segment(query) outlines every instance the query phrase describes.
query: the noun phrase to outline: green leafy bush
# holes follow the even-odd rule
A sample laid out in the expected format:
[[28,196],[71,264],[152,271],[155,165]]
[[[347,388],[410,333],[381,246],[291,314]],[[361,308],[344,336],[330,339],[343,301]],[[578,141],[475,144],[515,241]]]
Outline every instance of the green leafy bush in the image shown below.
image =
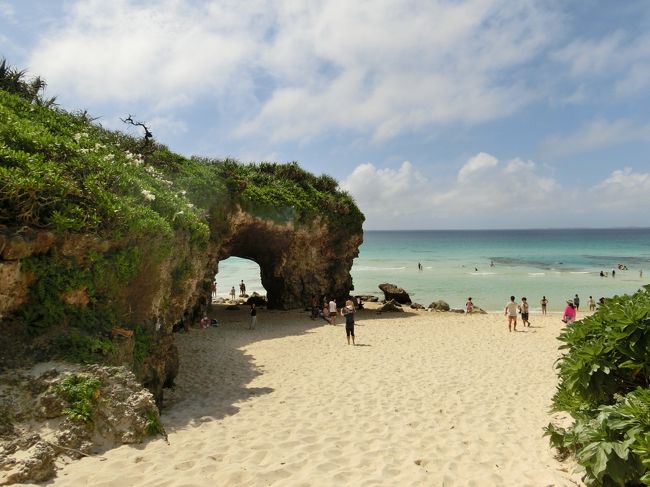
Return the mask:
[[68,408],[64,409],[64,412],[68,418],[75,421],[88,422],[92,421],[95,413],[95,406],[99,397],[101,384],[100,380],[93,376],[85,374],[73,374],[54,386],[55,391],[62,393],[69,404]]
[[560,348],[567,351],[558,364],[560,383],[553,400],[555,409],[569,412],[576,422],[566,429],[549,425],[545,432],[561,455],[573,454],[585,472],[585,481],[590,485],[605,486],[650,484],[650,383],[650,285],[632,295],[616,296],[607,300],[596,313],[566,328],[559,338],[564,343]]

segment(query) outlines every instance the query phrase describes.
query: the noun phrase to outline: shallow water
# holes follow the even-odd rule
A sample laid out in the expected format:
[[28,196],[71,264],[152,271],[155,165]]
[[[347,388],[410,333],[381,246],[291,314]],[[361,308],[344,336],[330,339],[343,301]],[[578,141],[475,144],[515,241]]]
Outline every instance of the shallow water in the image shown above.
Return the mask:
[[[392,231],[366,231],[359,256],[354,262],[352,270],[355,294],[381,294],[377,286],[383,282],[391,282],[405,289],[414,301],[427,305],[434,300],[443,299],[453,307],[462,307],[470,295],[476,305],[491,311],[502,309],[511,295],[528,297],[533,312],[538,311],[540,298],[544,295],[549,299],[549,311],[561,311],[567,299],[579,293],[582,308],[586,308],[589,295],[595,299],[635,291],[642,285],[650,283],[646,273],[650,271],[650,229],[582,229],[574,230]],[[264,293],[257,264],[243,259],[231,258],[219,264],[219,295],[226,296],[233,284],[237,291],[241,278],[246,282],[247,291]],[[600,271],[608,272],[609,277],[599,277]],[[627,266],[627,271],[618,269],[619,264]],[[616,269],[616,276],[612,279],[612,269]]]

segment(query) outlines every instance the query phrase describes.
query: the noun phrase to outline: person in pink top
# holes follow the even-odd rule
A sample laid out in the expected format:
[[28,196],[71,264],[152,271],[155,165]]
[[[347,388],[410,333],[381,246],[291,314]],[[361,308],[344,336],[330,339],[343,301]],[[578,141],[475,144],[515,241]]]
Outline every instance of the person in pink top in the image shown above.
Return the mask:
[[564,315],[562,321],[565,323],[570,324],[574,322],[576,318],[576,311],[575,306],[572,301],[568,301],[566,307],[564,311]]

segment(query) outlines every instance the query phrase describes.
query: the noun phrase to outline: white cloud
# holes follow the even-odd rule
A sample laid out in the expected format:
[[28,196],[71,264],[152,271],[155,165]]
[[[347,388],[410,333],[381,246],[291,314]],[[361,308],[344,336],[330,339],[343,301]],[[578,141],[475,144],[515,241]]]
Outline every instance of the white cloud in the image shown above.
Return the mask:
[[177,0],[153,2],[78,0],[71,5],[58,30],[46,32],[33,49],[29,68],[45,77],[55,92],[76,94],[86,100],[153,104],[161,113],[175,106],[194,103],[202,97],[224,98],[243,91],[257,99],[257,106],[238,130],[240,134],[262,136],[277,140],[308,138],[329,131],[350,130],[382,139],[445,122],[477,123],[509,115],[539,96],[512,69],[531,61],[552,43],[561,23],[555,13],[539,2],[498,0],[435,1],[421,0],[405,3],[398,0],[378,0],[374,2],[308,1],[280,0],[276,2],[223,0],[190,4]]
[[529,215],[536,216],[541,212],[560,211],[573,197],[564,193],[556,180],[541,175],[537,165],[533,162],[516,159],[503,163],[491,155],[483,152],[471,158],[461,167],[455,181],[445,181],[425,177],[408,162],[404,162],[398,170],[380,169],[369,163],[360,165],[340,185],[351,193],[366,216],[368,228],[399,228],[472,227],[476,228],[487,227],[510,228],[525,224]]
[[542,145],[545,154],[553,156],[564,156],[592,151],[606,147],[638,141],[650,141],[650,123],[640,124],[627,119],[621,119],[610,121],[600,119],[592,122],[572,134],[561,136],[554,136],[545,140]]
[[498,165],[498,161],[493,155],[482,152],[468,160],[468,162],[463,165],[460,170],[457,178],[459,182],[466,182],[473,176],[478,175],[482,172],[490,169]]
[[556,60],[567,65],[571,76],[577,79],[591,79],[595,78],[610,79],[614,80],[614,93],[621,96],[627,96],[636,95],[650,88],[650,34],[646,33],[633,37],[621,31],[617,31],[601,38],[593,39],[577,39],[553,54]]
[[[607,211],[616,210],[626,210],[636,213],[641,209],[646,216],[649,209],[650,211],[650,173],[646,173],[634,172],[630,167],[620,170],[616,170],[612,172],[610,176],[593,188],[592,193],[592,198],[595,209]],[[638,225],[643,225],[647,224],[647,217],[635,223]]]

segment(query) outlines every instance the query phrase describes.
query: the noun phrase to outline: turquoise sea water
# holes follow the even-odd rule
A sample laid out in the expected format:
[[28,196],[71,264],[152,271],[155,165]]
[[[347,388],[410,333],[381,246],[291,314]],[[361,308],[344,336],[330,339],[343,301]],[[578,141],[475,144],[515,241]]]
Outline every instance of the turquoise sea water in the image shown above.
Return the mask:
[[[650,283],[650,229],[511,230],[423,231],[366,231],[359,255],[352,267],[354,294],[372,294],[383,296],[377,285],[383,282],[391,282],[405,289],[413,300],[427,306],[432,300],[443,299],[453,307],[463,307],[467,297],[471,296],[476,305],[490,311],[501,310],[511,295],[528,297],[533,312],[539,309],[539,301],[544,294],[549,300],[549,311],[562,311],[567,299],[579,294],[581,301],[581,309],[585,309],[590,294],[596,299],[635,291],[642,285]],[[232,258],[220,263],[217,279],[220,283],[219,295],[225,296],[233,285],[244,279],[248,290],[264,293],[259,276],[259,267],[251,261]],[[599,277],[600,270],[608,273],[610,277]],[[627,271],[618,269],[619,264],[627,266]],[[612,279],[612,269],[616,269],[616,276]],[[423,267],[418,271],[418,261]]]

